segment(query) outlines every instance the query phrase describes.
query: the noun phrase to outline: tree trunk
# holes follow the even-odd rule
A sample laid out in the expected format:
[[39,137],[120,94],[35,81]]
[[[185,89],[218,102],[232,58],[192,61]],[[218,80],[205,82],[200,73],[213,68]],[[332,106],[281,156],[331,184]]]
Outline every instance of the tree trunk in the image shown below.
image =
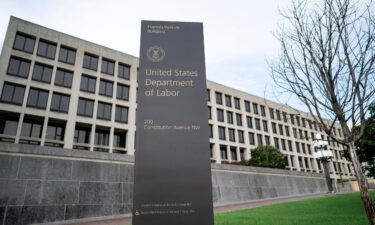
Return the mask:
[[363,172],[359,161],[356,154],[354,142],[351,142],[349,148],[350,157],[353,164],[361,196],[364,205],[365,211],[368,217],[369,221],[371,225],[375,225],[375,211],[374,204],[373,204],[371,196],[369,195],[368,186],[367,180]]

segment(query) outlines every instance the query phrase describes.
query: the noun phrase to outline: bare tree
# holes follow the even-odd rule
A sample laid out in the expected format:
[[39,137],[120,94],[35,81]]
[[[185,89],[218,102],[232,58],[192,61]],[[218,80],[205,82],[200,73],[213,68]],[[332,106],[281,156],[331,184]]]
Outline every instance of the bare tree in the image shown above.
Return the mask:
[[[271,73],[275,83],[285,91],[294,94],[305,104],[316,121],[328,136],[349,148],[350,158],[354,168],[365,210],[371,224],[375,225],[375,218],[374,205],[368,191],[368,185],[355,151],[354,142],[361,138],[364,132],[365,118],[368,112],[369,105],[374,102],[375,87],[375,30],[374,5],[372,0],[359,0],[355,2],[351,0],[321,0],[317,1],[301,0],[294,0],[291,9],[281,12],[285,22],[274,34],[281,44],[281,51],[278,59],[270,62]],[[333,128],[338,122],[343,132],[343,137],[334,135]],[[332,122],[327,122],[325,118]]]

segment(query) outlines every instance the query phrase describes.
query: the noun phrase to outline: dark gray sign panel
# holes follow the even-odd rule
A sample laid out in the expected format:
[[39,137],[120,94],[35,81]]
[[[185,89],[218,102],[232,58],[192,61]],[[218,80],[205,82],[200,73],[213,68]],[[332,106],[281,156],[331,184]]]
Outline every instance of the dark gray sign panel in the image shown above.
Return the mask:
[[136,144],[133,213],[133,225],[213,225],[212,191],[209,149],[208,124],[208,115],[203,34],[203,23],[195,23],[147,21],[142,21],[141,34],[140,65],[138,77],[137,136]]

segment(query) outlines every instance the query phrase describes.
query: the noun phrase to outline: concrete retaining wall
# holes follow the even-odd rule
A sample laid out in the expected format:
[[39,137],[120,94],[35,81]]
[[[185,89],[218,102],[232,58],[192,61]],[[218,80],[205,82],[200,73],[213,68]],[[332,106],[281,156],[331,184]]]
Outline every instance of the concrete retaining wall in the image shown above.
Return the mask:
[[[75,219],[91,217],[108,216],[130,213],[131,209],[133,188],[133,164],[134,160],[132,156],[46,147],[0,143],[0,224],[26,224]],[[220,164],[212,164],[213,201],[216,205],[292,195],[326,192],[326,188],[323,176],[318,174],[272,169],[237,166]]]

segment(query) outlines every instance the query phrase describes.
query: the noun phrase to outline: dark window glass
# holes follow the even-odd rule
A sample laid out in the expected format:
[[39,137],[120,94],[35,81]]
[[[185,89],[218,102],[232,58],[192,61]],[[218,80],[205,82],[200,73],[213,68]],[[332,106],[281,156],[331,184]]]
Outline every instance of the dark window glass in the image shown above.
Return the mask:
[[235,142],[235,130],[230,128],[228,129],[229,141]]
[[225,102],[227,107],[231,107],[232,105],[231,100],[231,96],[227,95],[225,95]]
[[83,91],[93,93],[95,93],[96,83],[96,78],[90,77],[91,76],[82,75],[81,77],[80,90]]
[[224,122],[224,113],[222,109],[217,109],[217,120],[221,122]]
[[13,104],[22,105],[24,96],[25,88],[24,86],[17,85],[9,83],[4,83],[3,89],[2,90],[1,101],[4,102]]
[[255,121],[255,127],[257,130],[261,130],[260,124],[260,120],[256,118]]
[[83,67],[91,70],[97,71],[98,61],[98,56],[97,56],[87,53],[84,54]]
[[288,136],[290,136],[289,127],[290,126],[285,126],[285,130],[286,136],[290,137]]
[[112,97],[113,89],[113,83],[109,81],[104,80],[100,80],[100,83],[99,94],[104,96],[111,97]]
[[249,116],[246,117],[247,123],[247,127],[249,128],[253,128],[252,121],[252,117],[247,117]]
[[16,76],[24,78],[27,78],[29,74],[30,66],[30,61],[28,60],[12,56],[10,59],[8,67],[7,74]]
[[33,80],[42,81],[40,82],[50,83],[51,81],[52,74],[53,68],[52,66],[47,65],[39,63],[35,63],[34,66],[32,77]]
[[236,148],[231,148],[231,160],[232,160],[236,161],[237,159],[237,153]]
[[231,112],[227,111],[227,123],[233,124],[233,113]]
[[235,107],[236,109],[240,109],[240,99],[235,97],[234,99]]
[[120,99],[128,101],[129,99],[129,86],[120,84],[117,84],[117,93],[116,95],[117,99]]
[[69,106],[70,96],[58,93],[53,93],[50,109],[53,111],[64,112],[68,112]]
[[219,125],[218,129],[219,133],[219,139],[221,140],[225,140],[226,138],[225,132],[225,128],[224,127],[220,127]]
[[258,114],[258,104],[254,103],[253,104],[253,110],[254,114]]
[[85,98],[79,98],[77,114],[78,115],[90,117],[92,117],[93,113],[94,100],[83,99]]
[[126,146],[126,131],[116,131],[114,132],[113,143],[113,147],[118,148],[125,148]]
[[276,110],[277,121],[278,120],[282,121],[281,120],[281,114],[279,110]]
[[55,81],[55,85],[66,87],[70,88],[72,84],[73,74],[73,72],[65,70],[59,69],[57,69],[56,74]]
[[222,94],[219,92],[215,92],[216,102],[218,104],[222,105]]
[[228,159],[227,152],[227,147],[225,146],[220,146],[220,152],[222,161],[223,160],[227,160]]
[[127,123],[128,121],[128,107],[125,107],[116,105],[115,120],[116,122],[120,122]]
[[112,105],[107,103],[100,102],[98,103],[97,114],[97,118],[99,119],[110,120],[111,118],[111,111]]
[[239,130],[238,131],[238,140],[240,143],[244,143],[244,135],[243,131]]
[[213,125],[211,124],[209,124],[209,137],[212,138],[213,138]]
[[251,132],[247,133],[249,134],[249,142],[251,145],[255,145],[255,142],[254,133]]
[[246,112],[250,112],[251,111],[250,108],[250,102],[246,101],[245,102],[245,108]]
[[208,119],[212,119],[211,108],[212,107],[208,106]]
[[207,89],[207,97],[209,103],[210,101],[210,91],[211,90]]
[[90,141],[90,137],[91,129],[90,127],[82,126],[77,125],[75,128],[74,138],[74,142],[77,143],[84,143],[88,144]]
[[130,78],[130,66],[120,63],[119,62],[118,69],[118,77],[123,78],[129,80]]
[[283,118],[284,122],[288,122],[287,115],[287,113],[286,112],[282,112],[283,116]]
[[22,125],[21,136],[24,137],[40,138],[41,136],[43,124],[43,120],[39,119],[31,118],[24,118],[23,124]]
[[263,122],[263,130],[266,132],[268,132],[268,124],[266,120],[261,121]]
[[35,42],[35,37],[21,33],[19,33],[17,32],[14,43],[13,48],[14,49],[22,51],[29,53],[33,53]]
[[270,118],[273,119],[274,119],[274,109],[270,108],[269,107]]
[[282,150],[286,151],[286,143],[284,139],[281,139]]
[[43,109],[45,109],[47,105],[48,96],[49,92],[44,90],[32,88],[30,88],[27,102],[27,106],[32,107]]
[[276,123],[271,122],[273,123],[271,123],[272,128],[272,132],[275,134],[277,134],[277,132]]
[[242,115],[240,114],[236,114],[236,121],[238,126],[242,126]]
[[2,114],[4,115],[0,115],[0,134],[10,135],[15,136],[16,134],[18,125],[19,117],[18,115],[6,115]]
[[265,136],[265,143],[266,145],[270,145],[270,137],[266,135]]
[[257,134],[257,137],[258,145],[263,145],[263,139],[261,134]]
[[73,65],[75,64],[76,54],[76,50],[63,46],[61,46],[60,49],[59,56],[58,60],[61,62],[67,63]]
[[240,160],[243,161],[245,160],[245,149],[240,149]]
[[300,153],[300,147],[299,142],[295,142],[297,152]]
[[55,57],[56,49],[57,45],[56,43],[48,42],[44,40],[40,40],[39,43],[37,53],[38,56],[47,57],[45,58],[54,59]]
[[65,128],[65,124],[61,123],[49,122],[48,124],[46,136],[46,139],[53,140],[63,141],[64,139]]
[[291,123],[294,125],[294,115],[290,114]]
[[290,152],[294,152],[293,151],[292,141],[288,140],[288,147]]
[[115,62],[111,60],[103,58],[102,61],[101,72],[104,73],[108,74],[113,75],[114,73]]
[[279,139],[275,137],[274,138],[274,146],[279,149],[280,149],[279,143]]
[[96,145],[100,145],[109,146],[109,132],[108,130],[96,129],[95,138],[95,143]]
[[261,116],[266,116],[265,110],[265,106],[264,105],[260,105]]
[[283,128],[284,127],[280,124],[278,125],[279,127],[279,133],[280,135],[284,135]]

